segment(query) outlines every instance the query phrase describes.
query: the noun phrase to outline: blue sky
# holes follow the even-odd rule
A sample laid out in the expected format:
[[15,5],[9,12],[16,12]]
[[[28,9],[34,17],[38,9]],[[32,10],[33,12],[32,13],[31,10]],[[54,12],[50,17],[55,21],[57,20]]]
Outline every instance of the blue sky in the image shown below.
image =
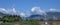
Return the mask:
[[15,8],[18,10],[25,12],[26,11],[30,11],[32,7],[39,7],[43,10],[48,10],[46,9],[52,8],[59,9],[60,11],[60,0],[0,0],[0,8],[10,8],[14,7]]

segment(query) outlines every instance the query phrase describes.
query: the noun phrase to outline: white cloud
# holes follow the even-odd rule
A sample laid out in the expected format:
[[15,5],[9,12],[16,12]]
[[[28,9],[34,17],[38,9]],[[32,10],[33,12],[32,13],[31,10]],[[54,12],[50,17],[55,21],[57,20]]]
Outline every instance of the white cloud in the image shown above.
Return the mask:
[[5,14],[17,15],[20,15],[22,17],[26,17],[29,16],[25,13],[18,11],[14,8],[9,8],[11,9],[7,8],[9,9],[1,8],[0,7],[0,12],[4,13]]
[[20,14],[21,17],[26,17],[26,14],[22,12]]
[[8,13],[6,9],[4,8],[0,8],[0,12],[4,13]]
[[34,12],[38,10],[39,12],[40,8],[41,7],[34,7],[30,10],[33,12]]
[[42,15],[46,15],[45,11],[41,10],[40,7],[34,7],[30,10],[34,13],[36,13]]
[[21,12],[20,15],[22,17],[29,17],[31,15],[30,11],[25,11],[27,12]]
[[12,14],[16,15],[17,14],[17,10],[14,9],[16,8],[9,8],[11,9],[7,8],[9,9],[1,8],[0,7],[0,12],[4,13],[5,14]]
[[51,11],[56,11],[56,9],[52,8],[48,9]]
[[15,13],[18,12],[14,9],[16,8],[13,8],[13,12]]
[[[2,12],[2,13],[7,13],[7,14],[14,14],[14,15],[17,15],[17,14],[23,17],[27,17],[30,16],[31,14],[34,13],[34,14],[39,14],[39,15],[47,15],[46,12],[40,9],[40,7],[34,7],[31,9],[31,12],[30,11],[26,11],[26,13],[23,13],[23,12],[17,11],[15,8],[11,8],[9,9],[9,8],[8,9],[5,9],[5,8],[0,8],[0,12]],[[51,8],[49,9],[49,11],[59,11],[57,9]],[[33,12],[31,13],[31,12]]]
[[11,10],[10,8],[10,12],[15,15],[17,14],[17,10],[14,9],[16,8],[12,8]]
[[30,11],[26,11],[25,15],[26,13],[26,17],[29,17],[32,13]]
[[54,8],[51,8],[47,11],[50,12],[60,12],[59,10]]
[[[4,12],[3,13],[15,15],[17,14],[21,16],[22,17],[29,17],[32,13],[30,11],[26,11],[26,13],[25,13],[18,11],[14,8],[9,8],[11,9],[7,8],[9,9],[1,8],[0,7],[0,11]],[[39,8],[41,7],[34,7],[30,10],[34,13],[36,13],[42,15],[46,13],[44,11]]]
[[7,9],[8,14],[7,12],[7,14],[17,15],[17,10],[14,8],[9,8],[11,9]]

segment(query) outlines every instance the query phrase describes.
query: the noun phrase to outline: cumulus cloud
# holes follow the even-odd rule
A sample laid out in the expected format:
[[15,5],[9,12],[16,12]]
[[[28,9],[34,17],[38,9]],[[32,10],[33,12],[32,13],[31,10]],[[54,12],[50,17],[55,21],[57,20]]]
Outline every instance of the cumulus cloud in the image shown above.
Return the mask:
[[0,7],[0,12],[4,13],[5,14],[11,14],[16,15],[17,14],[17,10],[14,8],[9,8],[11,9],[7,8],[9,9],[1,8]]
[[4,13],[8,13],[6,9],[4,8],[0,8],[0,12]]
[[17,10],[14,8],[6,10],[10,13],[7,14],[12,14],[16,15],[17,14]]
[[15,13],[17,12],[15,9],[14,7],[12,11]]
[[26,14],[22,12],[20,14],[21,17],[26,17]]
[[20,12],[20,16],[23,17],[29,17],[31,15],[30,11],[25,11],[27,12]]
[[45,11],[41,10],[40,7],[33,7],[31,10],[32,12],[38,14],[42,15],[46,15]]
[[[1,8],[0,7],[0,12],[6,13],[7,14],[16,15],[20,15],[22,17],[29,17],[32,13],[30,11],[26,11],[26,13],[25,13],[18,11],[14,8],[9,8],[11,9],[7,8],[9,9]],[[40,7],[33,7],[31,10],[32,12],[37,14],[41,15],[45,14],[44,15],[46,14],[45,11],[41,10]]]
[[[42,9],[40,9],[40,7],[33,7],[31,10],[31,11],[26,11],[25,13],[22,11],[22,12],[21,11],[18,11],[15,8],[11,8],[10,9],[8,8],[8,9],[5,9],[5,8],[0,8],[0,12],[5,13],[5,14],[11,14],[11,15],[20,15],[21,17],[28,17],[33,14],[32,13],[34,13],[34,14],[39,14],[39,15],[48,15],[46,14],[46,11],[43,11]],[[50,12],[50,11],[54,11],[54,12],[58,11],[57,9],[51,8],[48,11]],[[31,13],[31,12],[33,12]]]
[[27,17],[29,15],[27,13],[29,12],[25,13],[18,11],[14,8],[10,8],[6,9],[4,8],[0,8],[0,12],[4,13],[5,14],[17,15],[20,15],[22,17]]

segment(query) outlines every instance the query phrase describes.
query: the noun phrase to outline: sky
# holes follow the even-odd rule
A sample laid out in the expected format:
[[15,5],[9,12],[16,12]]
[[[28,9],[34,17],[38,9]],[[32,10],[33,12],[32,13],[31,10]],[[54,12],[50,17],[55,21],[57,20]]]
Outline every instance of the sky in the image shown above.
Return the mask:
[[36,6],[41,7],[41,9],[45,10],[51,8],[53,8],[60,9],[60,0],[0,0],[0,7],[3,8],[9,8],[13,7],[22,11],[28,10],[32,9],[31,8]]
[[[17,10],[24,12],[28,12],[34,7],[41,7],[39,8],[45,11],[49,9],[52,10],[56,10],[56,9],[60,10],[60,0],[0,0],[0,8],[6,8],[4,9],[15,8]],[[55,9],[50,9],[50,8],[54,8]]]

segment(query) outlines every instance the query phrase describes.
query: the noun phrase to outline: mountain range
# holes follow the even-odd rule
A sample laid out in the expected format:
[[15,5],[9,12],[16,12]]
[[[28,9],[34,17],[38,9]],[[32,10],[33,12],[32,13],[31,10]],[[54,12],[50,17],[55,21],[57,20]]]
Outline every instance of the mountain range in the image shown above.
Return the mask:
[[48,20],[60,20],[60,12],[47,12],[46,11],[47,15],[41,15],[35,14],[37,15],[32,15],[29,17],[26,18],[30,19],[41,20],[45,20],[45,18]]

